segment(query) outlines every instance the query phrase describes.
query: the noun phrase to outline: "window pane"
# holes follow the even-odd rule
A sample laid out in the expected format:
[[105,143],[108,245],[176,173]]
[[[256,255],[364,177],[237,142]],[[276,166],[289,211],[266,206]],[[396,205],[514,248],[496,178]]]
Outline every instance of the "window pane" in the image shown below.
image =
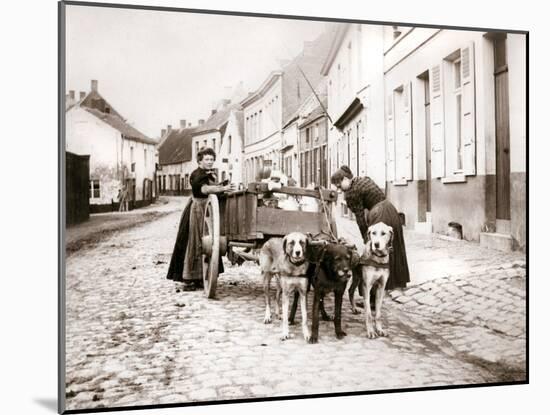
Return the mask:
[[462,169],[462,136],[461,121],[462,117],[461,98],[461,94],[456,94],[456,100],[457,116],[456,120],[457,124],[457,138],[456,142],[457,148],[457,169],[460,170]]

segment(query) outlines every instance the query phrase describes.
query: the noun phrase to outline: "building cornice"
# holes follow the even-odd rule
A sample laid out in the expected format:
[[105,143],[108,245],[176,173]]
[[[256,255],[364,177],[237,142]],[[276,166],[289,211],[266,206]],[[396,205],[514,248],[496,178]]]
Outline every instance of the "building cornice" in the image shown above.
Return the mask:
[[251,95],[242,100],[239,104],[243,107],[243,111],[246,106],[251,104],[264,96],[266,92],[270,89],[283,74],[283,71],[272,71],[270,74],[258,89]]

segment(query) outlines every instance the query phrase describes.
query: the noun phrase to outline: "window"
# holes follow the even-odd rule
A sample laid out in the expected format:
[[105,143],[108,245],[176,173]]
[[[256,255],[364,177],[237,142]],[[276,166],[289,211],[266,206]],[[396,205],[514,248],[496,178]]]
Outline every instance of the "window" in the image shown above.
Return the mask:
[[213,149],[216,153],[216,140],[214,137],[212,141],[213,143]]
[[189,174],[185,174],[184,181],[184,187],[185,189],[189,188]]
[[454,88],[453,94],[455,95],[454,102],[455,102],[454,109],[455,114],[454,118],[455,122],[455,143],[456,153],[455,168],[456,172],[462,171],[462,133],[461,118],[462,120],[462,95],[461,62],[460,57],[452,63],[453,68]]
[[314,142],[315,141],[316,143],[319,139],[319,128],[318,124],[315,124],[313,131]]
[[258,131],[258,135],[261,137],[263,134],[263,128],[262,130],[263,124],[263,114],[261,109],[259,112],[259,120]]
[[231,154],[231,135],[229,135],[228,138],[228,154]]
[[147,151],[148,150],[144,149],[144,166],[147,167]]
[[90,184],[89,189],[89,198],[100,198],[100,184],[99,180],[90,180],[89,183]]
[[310,129],[308,128],[306,128],[306,135],[305,142],[308,143],[309,143],[310,137],[309,138],[310,133]]
[[474,42],[470,42],[462,48],[456,50],[430,69],[429,76],[430,102],[431,173],[433,178],[442,178],[442,183],[451,183],[464,181],[466,176],[476,175],[476,157],[475,100],[474,79],[475,75],[474,66]]
[[131,172],[135,172],[134,152],[134,148],[132,146],[130,149],[130,154],[131,168]]
[[195,154],[196,156],[199,152],[199,143],[197,140],[195,143]]
[[207,139],[204,139],[203,143],[204,147],[207,147]]

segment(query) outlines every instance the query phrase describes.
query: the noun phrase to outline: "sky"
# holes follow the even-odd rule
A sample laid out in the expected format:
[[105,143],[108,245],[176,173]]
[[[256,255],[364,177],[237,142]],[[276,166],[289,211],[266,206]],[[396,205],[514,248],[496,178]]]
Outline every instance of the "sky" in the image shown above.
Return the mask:
[[89,92],[92,78],[97,80],[99,93],[136,128],[152,138],[158,138],[161,129],[170,124],[177,129],[180,118],[197,125],[198,119],[207,119],[217,101],[224,96],[224,87],[233,86],[242,81],[246,91],[252,92],[258,88],[271,71],[279,68],[281,59],[290,59],[301,52],[304,41],[315,39],[325,29],[325,23],[298,20],[200,14],[193,13],[122,9],[68,5],[66,16],[66,90]]

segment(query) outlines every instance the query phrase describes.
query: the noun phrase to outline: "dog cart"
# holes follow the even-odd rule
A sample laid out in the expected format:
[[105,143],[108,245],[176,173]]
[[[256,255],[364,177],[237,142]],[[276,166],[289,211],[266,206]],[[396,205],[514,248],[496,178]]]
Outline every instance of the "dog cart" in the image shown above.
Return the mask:
[[[233,264],[249,260],[258,261],[258,256],[248,251],[258,249],[271,237],[282,237],[291,232],[301,232],[305,234],[317,234],[321,233],[337,235],[336,225],[332,215],[332,207],[337,198],[336,191],[324,189],[310,189],[282,186],[277,183],[250,183],[247,189],[220,195],[210,194],[206,205],[203,224],[202,253],[203,278],[205,295],[209,298],[215,297],[219,268],[219,262],[225,254]],[[274,193],[299,200],[308,197],[317,199],[318,211],[285,210],[270,202],[274,199]],[[244,249],[244,251],[234,250],[234,248]]]

